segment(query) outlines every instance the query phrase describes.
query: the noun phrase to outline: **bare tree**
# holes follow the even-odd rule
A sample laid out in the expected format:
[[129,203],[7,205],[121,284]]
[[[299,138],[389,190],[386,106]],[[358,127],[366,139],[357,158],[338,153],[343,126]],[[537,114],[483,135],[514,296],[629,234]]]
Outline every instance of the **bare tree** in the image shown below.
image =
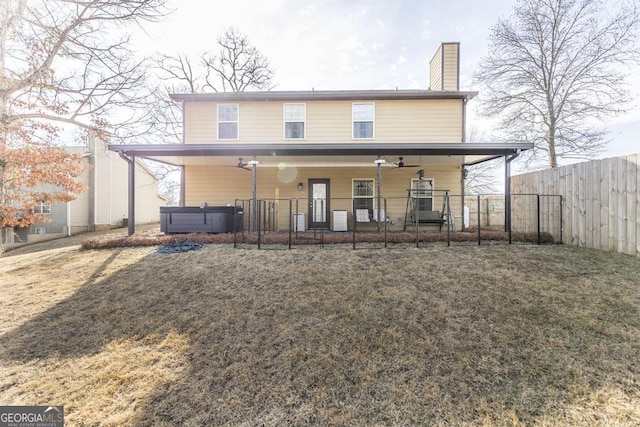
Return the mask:
[[602,121],[623,112],[629,100],[624,67],[637,63],[636,36],[640,20],[637,0],[623,3],[594,0],[520,0],[514,9],[515,13],[510,19],[500,20],[492,29],[489,55],[482,60],[475,74],[476,80],[487,85],[486,97],[481,98],[482,112],[488,116],[500,118],[501,128],[507,139],[532,142],[537,150],[532,150],[530,160],[546,159],[552,168],[557,167],[559,158],[588,158],[598,153],[607,143],[606,132],[601,129]]
[[[206,53],[201,57],[207,68],[207,73],[205,78],[206,86],[216,91],[225,91],[240,92],[250,89],[268,90],[272,88],[273,72],[270,67],[269,62],[257,49],[250,44],[248,37],[235,28],[228,28],[217,40],[219,47],[218,53],[214,55]],[[221,88],[216,84],[216,80],[220,82]]]
[[[133,107],[146,105],[148,100],[144,87],[146,70],[142,61],[137,61],[129,46],[129,37],[123,30],[126,26],[159,19],[166,15],[165,0],[3,0],[0,5],[0,209],[5,214],[0,216],[0,225],[16,224],[15,216],[31,212],[37,203],[69,200],[69,194],[82,190],[72,182],[81,172],[79,156],[73,156],[58,147],[69,128],[84,130],[82,138],[90,131],[103,136],[107,133],[112,137],[134,135],[140,131],[134,126],[144,121],[134,111],[147,111]],[[32,189],[48,184],[59,188],[45,194]],[[28,221],[19,221],[20,226],[28,225]]]
[[[498,165],[501,160],[497,159],[466,167],[464,191],[466,195],[475,194],[490,194],[502,191],[499,190],[497,170],[500,169]],[[476,127],[471,127],[467,135],[467,143],[481,142],[485,142],[491,139],[487,134],[481,131]]]
[[[218,53],[214,54],[204,52],[196,62],[184,54],[173,56],[163,54],[156,56],[154,63],[162,90],[155,91],[154,112],[149,116],[156,135],[160,134],[164,140],[170,139],[182,143],[182,115],[181,106],[172,101],[168,96],[169,93],[197,93],[229,91],[239,92],[251,89],[262,90],[270,90],[273,86],[272,81],[274,74],[267,59],[250,43],[248,37],[235,28],[229,28],[217,39]],[[149,166],[162,177],[174,176],[178,169],[167,165],[154,164]],[[161,186],[166,186],[165,196],[175,202],[175,195],[178,191],[177,183],[169,177]]]
[[235,28],[229,28],[217,39],[218,53],[214,54],[207,52],[203,53],[197,62],[182,53],[175,56],[161,54],[156,57],[154,62],[158,77],[165,91],[175,93],[187,93],[224,92],[228,91],[241,92],[249,89],[262,90],[269,90],[273,88],[274,71],[270,68],[269,61],[255,47],[250,44],[248,37]]

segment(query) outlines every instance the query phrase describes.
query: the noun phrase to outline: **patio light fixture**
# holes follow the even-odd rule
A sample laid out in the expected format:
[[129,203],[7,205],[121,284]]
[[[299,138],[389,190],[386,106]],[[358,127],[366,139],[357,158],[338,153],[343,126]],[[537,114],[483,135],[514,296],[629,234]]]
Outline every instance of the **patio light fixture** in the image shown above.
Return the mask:
[[300,181],[297,185],[297,187],[298,191],[302,191],[303,189],[303,183],[301,182]]

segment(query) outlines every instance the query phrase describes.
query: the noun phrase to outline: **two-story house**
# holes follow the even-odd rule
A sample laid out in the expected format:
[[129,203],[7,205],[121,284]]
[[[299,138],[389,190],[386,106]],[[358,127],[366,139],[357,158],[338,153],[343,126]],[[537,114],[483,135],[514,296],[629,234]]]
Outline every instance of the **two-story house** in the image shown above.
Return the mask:
[[[76,196],[75,200],[65,203],[41,204],[35,207],[38,212],[44,214],[48,221],[38,222],[27,227],[4,230],[3,244],[19,244],[67,236],[83,232],[114,228],[128,224],[127,169],[126,165],[115,152],[109,151],[107,142],[90,133],[86,145],[67,146],[65,149],[71,153],[81,155],[87,167],[79,179],[86,185],[86,190]],[[137,192],[136,207],[138,224],[152,223],[159,221],[159,207],[166,205],[166,200],[158,194],[158,178],[142,161],[135,161],[137,178],[136,185]],[[42,186],[42,190],[54,192],[56,188],[52,186]]]
[[[333,211],[342,209],[355,221],[372,223],[381,220],[406,227],[409,196],[419,195],[420,209],[443,212],[444,194],[457,195],[451,201],[452,222],[461,223],[464,166],[498,157],[510,158],[521,150],[530,148],[530,144],[467,143],[465,135],[467,104],[478,92],[459,90],[459,43],[442,43],[430,62],[430,87],[425,90],[281,91],[195,94],[172,94],[171,98],[183,106],[183,144],[119,146],[109,147],[126,158],[144,157],[183,166],[183,206],[223,206],[236,203],[237,199],[264,199],[276,201],[296,199],[295,212],[306,214],[303,227],[317,229],[332,229]],[[279,205],[279,210],[290,214],[289,209]],[[285,220],[279,229],[288,227]]]

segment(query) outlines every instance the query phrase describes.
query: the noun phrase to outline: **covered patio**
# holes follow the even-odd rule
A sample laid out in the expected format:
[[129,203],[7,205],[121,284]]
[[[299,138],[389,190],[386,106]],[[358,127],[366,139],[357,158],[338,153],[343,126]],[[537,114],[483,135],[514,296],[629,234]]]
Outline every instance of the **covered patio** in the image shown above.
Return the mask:
[[[260,177],[259,170],[263,168],[276,168],[282,164],[294,165],[300,167],[377,167],[377,190],[378,206],[382,206],[381,201],[385,196],[382,178],[382,169],[394,166],[385,159],[403,157],[408,164],[419,160],[426,164],[459,165],[461,189],[464,195],[465,168],[469,166],[504,157],[505,195],[505,226],[510,225],[510,185],[511,163],[520,153],[534,147],[529,143],[381,143],[346,142],[338,143],[240,144],[236,143],[194,144],[116,145],[110,145],[109,150],[116,152],[128,163],[128,235],[135,233],[135,158],[141,158],[181,167],[192,165],[210,166],[235,165],[240,157],[247,160],[247,168],[252,171],[252,198],[255,207],[257,200],[257,184]],[[183,179],[181,195],[181,206],[185,205]]]

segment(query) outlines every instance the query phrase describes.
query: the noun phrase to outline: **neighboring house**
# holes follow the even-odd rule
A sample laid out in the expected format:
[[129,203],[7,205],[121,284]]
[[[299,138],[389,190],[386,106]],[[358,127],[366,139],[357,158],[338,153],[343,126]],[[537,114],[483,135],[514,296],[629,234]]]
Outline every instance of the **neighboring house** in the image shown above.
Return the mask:
[[[77,195],[75,200],[67,203],[42,204],[35,209],[47,216],[50,222],[39,222],[28,227],[13,229],[13,235],[5,231],[5,243],[20,243],[57,237],[83,232],[126,226],[128,209],[127,174],[127,167],[118,154],[108,150],[108,144],[97,137],[90,137],[87,146],[69,146],[68,151],[72,153],[82,155],[88,166],[87,170],[80,179],[87,185],[85,192]],[[158,179],[151,170],[140,161],[136,162],[137,179],[136,222],[142,224],[159,221],[159,207],[165,205],[166,201],[158,195]]]
[[[383,218],[399,227],[407,220],[406,213],[410,194],[414,198],[411,205],[442,215],[444,194],[457,195],[451,202],[455,226],[461,225],[464,166],[499,157],[510,159],[522,150],[531,149],[531,144],[467,144],[465,138],[467,104],[478,93],[459,89],[460,43],[442,43],[430,62],[430,88],[425,90],[281,91],[195,94],[172,94],[171,98],[183,106],[184,144],[117,146],[109,147],[128,159],[143,157],[183,166],[182,206],[223,206],[236,203],[237,199],[268,199],[277,204],[279,212],[290,211],[283,204],[286,199],[301,199],[295,210],[306,214],[305,228],[335,229],[332,210],[346,211],[352,221],[373,223]],[[387,212],[383,214],[382,197],[387,200]],[[281,218],[281,230],[288,224]]]

